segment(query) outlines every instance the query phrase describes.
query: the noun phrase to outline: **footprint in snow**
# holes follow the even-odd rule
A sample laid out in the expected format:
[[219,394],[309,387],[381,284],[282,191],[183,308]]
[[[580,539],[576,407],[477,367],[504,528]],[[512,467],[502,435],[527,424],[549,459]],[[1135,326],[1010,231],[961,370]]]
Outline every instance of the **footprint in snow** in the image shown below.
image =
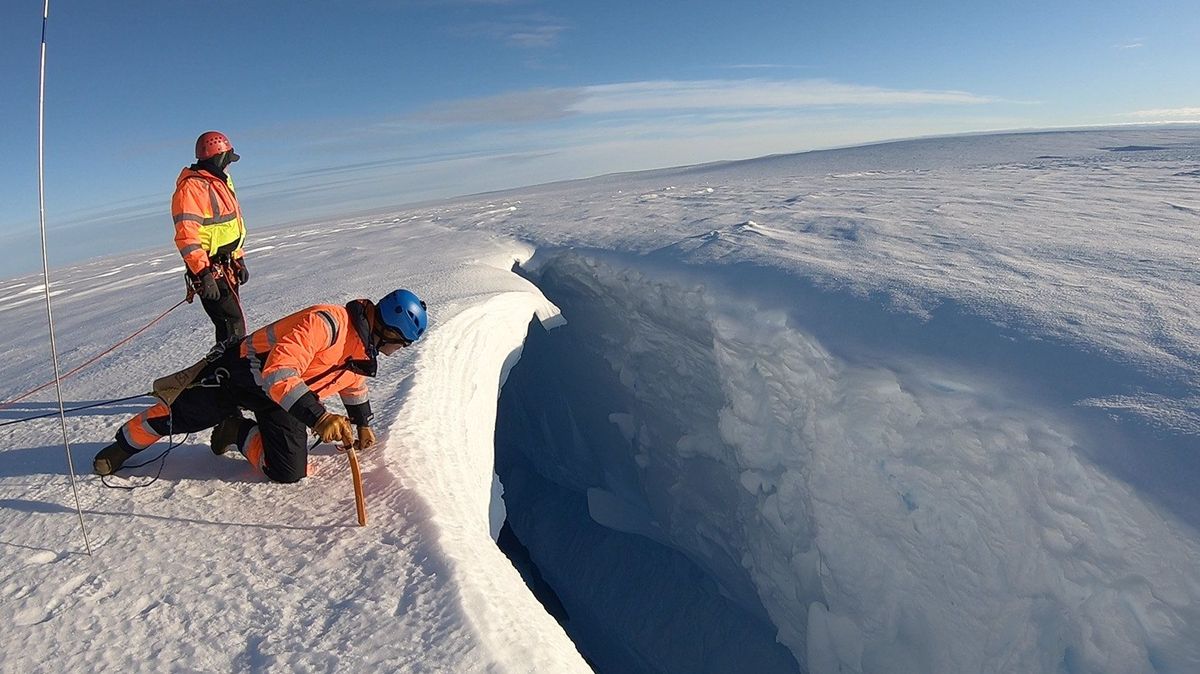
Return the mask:
[[28,564],[48,564],[53,562],[60,558],[58,554],[52,551],[40,551],[30,555],[27,559]]
[[215,490],[211,485],[206,482],[200,481],[193,482],[186,482],[177,487],[177,491],[188,497],[198,499],[205,499],[215,495]]
[[26,607],[16,612],[13,617],[13,623],[22,626],[30,626],[46,622],[52,619],[62,611],[64,605],[90,578],[95,579],[85,574],[79,574],[59,584],[53,591],[50,601],[44,605]]
[[30,626],[39,624],[48,621],[52,616],[51,612],[43,607],[30,607],[16,612],[13,618],[13,623],[19,626]]

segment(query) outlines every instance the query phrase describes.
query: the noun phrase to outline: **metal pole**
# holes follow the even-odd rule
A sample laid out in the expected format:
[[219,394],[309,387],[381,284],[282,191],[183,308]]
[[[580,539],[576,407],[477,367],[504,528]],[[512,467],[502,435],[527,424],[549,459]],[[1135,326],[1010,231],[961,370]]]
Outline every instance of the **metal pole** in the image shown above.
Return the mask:
[[60,423],[69,471],[71,485],[87,554],[92,555],[82,512],[70,447],[64,407],[51,304],[50,283],[46,235],[44,180],[44,117],[46,50],[46,32],[49,0],[44,0],[39,81],[38,169],[39,217],[47,320],[49,328],[50,344],[59,409]]

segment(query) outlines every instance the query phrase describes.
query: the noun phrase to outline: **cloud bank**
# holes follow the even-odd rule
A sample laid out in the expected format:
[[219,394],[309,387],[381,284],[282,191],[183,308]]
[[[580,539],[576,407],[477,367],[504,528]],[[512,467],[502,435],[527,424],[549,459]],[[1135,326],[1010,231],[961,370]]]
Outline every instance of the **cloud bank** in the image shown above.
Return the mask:
[[695,112],[794,110],[839,107],[908,107],[926,105],[977,105],[997,102],[994,98],[961,91],[907,90],[839,83],[822,79],[800,80],[740,80],[714,79],[689,81],[660,80],[523,91],[487,97],[449,101],[424,108],[411,115],[412,120],[442,124],[525,123],[591,115],[631,115],[690,111]]
[[1200,120],[1200,107],[1181,107],[1179,108],[1165,108],[1141,110],[1127,113],[1123,116],[1144,120],[1163,121],[1183,121],[1187,122]]

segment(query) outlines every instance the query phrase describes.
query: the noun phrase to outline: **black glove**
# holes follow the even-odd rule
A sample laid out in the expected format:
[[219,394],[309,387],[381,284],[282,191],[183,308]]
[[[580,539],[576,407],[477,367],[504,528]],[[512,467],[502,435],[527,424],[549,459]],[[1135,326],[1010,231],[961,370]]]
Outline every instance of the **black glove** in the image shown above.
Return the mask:
[[240,258],[236,260],[237,274],[239,285],[244,285],[248,282],[250,275],[244,259]]
[[221,295],[215,276],[214,269],[210,266],[203,269],[197,277],[197,292],[203,300],[214,301],[219,300]]

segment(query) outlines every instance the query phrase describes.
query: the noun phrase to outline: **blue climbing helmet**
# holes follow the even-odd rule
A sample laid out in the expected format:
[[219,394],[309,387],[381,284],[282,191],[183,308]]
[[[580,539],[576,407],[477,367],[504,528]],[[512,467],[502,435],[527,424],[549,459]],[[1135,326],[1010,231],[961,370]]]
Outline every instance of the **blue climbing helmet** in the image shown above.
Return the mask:
[[428,325],[428,319],[425,301],[421,301],[414,293],[406,289],[397,289],[384,297],[377,303],[378,319],[385,326],[400,333],[409,342],[416,342],[425,332]]

